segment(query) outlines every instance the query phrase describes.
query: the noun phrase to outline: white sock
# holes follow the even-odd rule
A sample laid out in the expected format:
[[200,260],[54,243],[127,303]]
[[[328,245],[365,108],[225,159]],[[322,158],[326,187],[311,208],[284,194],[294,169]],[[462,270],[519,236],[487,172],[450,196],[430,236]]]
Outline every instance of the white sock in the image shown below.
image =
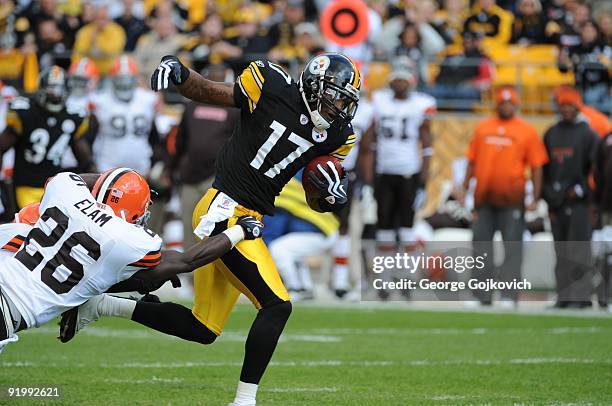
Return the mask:
[[101,316],[113,316],[131,319],[133,313],[137,302],[134,300],[117,297],[104,294],[102,300],[98,304],[98,311]]
[[235,406],[256,406],[256,396],[258,388],[258,384],[247,383],[239,381],[237,388],[236,396],[233,402]]
[[350,253],[350,239],[348,235],[342,235],[338,237],[333,249],[334,259],[334,264],[332,276],[332,288],[340,290],[349,290],[349,271],[348,260]]

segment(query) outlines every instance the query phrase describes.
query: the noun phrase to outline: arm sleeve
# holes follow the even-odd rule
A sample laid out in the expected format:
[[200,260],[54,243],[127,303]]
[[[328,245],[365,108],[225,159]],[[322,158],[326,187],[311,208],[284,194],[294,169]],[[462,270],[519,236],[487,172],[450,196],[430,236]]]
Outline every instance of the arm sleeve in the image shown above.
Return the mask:
[[254,111],[261,96],[264,83],[265,83],[265,69],[263,68],[264,64],[260,61],[254,61],[248,65],[237,79],[234,86],[234,101],[236,106],[242,109],[246,109],[250,112]]
[[343,162],[347,155],[349,154],[356,142],[356,135],[352,127],[353,126],[348,126],[344,131],[348,134],[346,140],[343,145],[342,145],[332,152],[330,155],[338,159]]
[[78,140],[82,137],[88,133],[89,127],[89,118],[87,115],[83,120],[80,125],[75,132],[73,138],[74,141]]
[[23,132],[23,123],[20,116],[16,111],[12,110],[8,110],[6,117],[6,128],[13,132],[15,134],[20,136]]

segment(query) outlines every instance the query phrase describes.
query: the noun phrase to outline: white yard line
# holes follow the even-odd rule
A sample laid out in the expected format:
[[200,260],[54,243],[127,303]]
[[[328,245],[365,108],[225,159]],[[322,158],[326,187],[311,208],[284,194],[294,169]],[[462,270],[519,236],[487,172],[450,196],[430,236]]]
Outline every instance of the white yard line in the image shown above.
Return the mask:
[[[304,367],[309,368],[345,366],[358,367],[408,366],[417,367],[452,365],[472,365],[477,366],[502,365],[532,365],[565,364],[612,365],[612,359],[566,358],[558,357],[550,358],[521,358],[502,360],[483,359],[479,360],[450,359],[444,360],[408,360],[404,361],[392,360],[358,360],[354,361],[346,360],[300,361],[272,361],[269,365],[277,367]],[[101,363],[99,368],[126,369],[171,369],[213,367],[241,367],[241,361],[200,361],[196,362],[132,362],[113,364]],[[23,368],[28,367],[92,367],[92,364],[75,364],[39,363],[32,361],[23,361],[19,362],[0,362],[1,367]]]

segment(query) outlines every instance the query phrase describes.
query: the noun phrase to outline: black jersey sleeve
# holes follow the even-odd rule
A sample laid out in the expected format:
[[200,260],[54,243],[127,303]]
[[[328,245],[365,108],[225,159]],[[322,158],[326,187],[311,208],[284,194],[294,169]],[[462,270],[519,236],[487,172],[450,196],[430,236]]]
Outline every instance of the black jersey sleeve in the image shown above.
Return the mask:
[[24,131],[24,122],[27,117],[25,117],[30,109],[30,100],[22,97],[18,97],[13,100],[9,105],[6,115],[6,127],[16,135],[22,135]]
[[347,155],[349,154],[356,142],[356,136],[352,125],[347,125],[343,130],[342,134],[346,139],[343,145],[342,145],[332,152],[330,155],[340,160],[340,161],[344,161]]

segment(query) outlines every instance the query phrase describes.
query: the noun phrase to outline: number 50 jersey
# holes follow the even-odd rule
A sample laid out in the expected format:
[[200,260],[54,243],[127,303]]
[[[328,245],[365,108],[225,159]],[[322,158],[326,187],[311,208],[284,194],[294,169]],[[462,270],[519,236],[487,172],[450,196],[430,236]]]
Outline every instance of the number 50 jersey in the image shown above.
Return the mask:
[[[296,172],[317,156],[330,154],[343,161],[355,142],[353,127],[349,124],[342,127],[336,123],[322,133],[315,130],[296,83],[279,66],[267,61],[256,61],[251,63],[238,78],[234,87],[235,105],[241,109],[240,123],[229,142],[217,160],[214,187],[222,191],[245,207],[263,214],[273,214],[275,198]],[[354,85],[358,86],[359,75],[356,76]]]
[[78,306],[94,296],[104,292],[113,285],[128,278],[139,270],[154,267],[161,262],[161,238],[144,228],[130,224],[115,215],[109,207],[97,203],[81,178],[73,173],[64,172],[57,175],[48,182],[40,207],[41,217],[28,234],[16,236],[6,247],[17,251],[14,256],[2,259],[0,263],[0,287],[15,305],[30,328],[46,323],[66,310]]

